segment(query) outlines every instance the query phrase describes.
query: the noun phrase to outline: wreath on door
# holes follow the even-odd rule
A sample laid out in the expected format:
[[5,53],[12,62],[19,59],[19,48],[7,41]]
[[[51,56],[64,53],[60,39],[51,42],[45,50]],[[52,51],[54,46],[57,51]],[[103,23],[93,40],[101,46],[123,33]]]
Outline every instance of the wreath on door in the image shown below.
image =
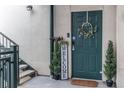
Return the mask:
[[78,29],[79,33],[79,37],[83,36],[86,40],[87,39],[93,37],[94,39],[94,34],[95,34],[97,30],[97,27],[96,24],[93,28],[92,24],[88,22],[88,11],[86,14],[86,22],[82,24],[80,28]]

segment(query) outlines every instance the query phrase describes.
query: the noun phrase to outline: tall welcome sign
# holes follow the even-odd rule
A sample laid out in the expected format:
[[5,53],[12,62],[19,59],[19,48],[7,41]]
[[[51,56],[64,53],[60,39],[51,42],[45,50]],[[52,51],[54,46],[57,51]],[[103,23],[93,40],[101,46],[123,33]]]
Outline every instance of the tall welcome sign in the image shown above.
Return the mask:
[[61,79],[64,79],[62,80],[67,79],[68,79],[68,44],[67,43],[63,43],[61,46]]

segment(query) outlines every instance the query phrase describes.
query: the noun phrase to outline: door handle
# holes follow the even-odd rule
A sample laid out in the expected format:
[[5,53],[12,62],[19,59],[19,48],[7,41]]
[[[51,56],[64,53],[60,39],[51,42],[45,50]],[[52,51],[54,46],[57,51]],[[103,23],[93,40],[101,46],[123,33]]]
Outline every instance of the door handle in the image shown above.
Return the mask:
[[74,51],[75,50],[74,41],[72,41],[72,51]]
[[74,35],[72,38],[72,51],[76,50],[75,49],[75,39],[76,39]]

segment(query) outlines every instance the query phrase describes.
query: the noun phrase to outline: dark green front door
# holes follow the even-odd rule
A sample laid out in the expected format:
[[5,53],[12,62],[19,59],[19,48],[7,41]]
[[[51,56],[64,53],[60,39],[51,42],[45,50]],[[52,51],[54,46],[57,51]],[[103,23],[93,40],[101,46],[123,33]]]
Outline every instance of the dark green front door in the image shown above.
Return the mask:
[[[102,73],[101,75],[102,67],[102,11],[90,11],[86,12],[87,11],[83,12],[72,12],[72,77],[75,78],[79,78],[92,79],[101,80],[102,78]],[[88,21],[92,26],[94,29],[96,26],[96,33],[94,33],[92,37],[88,38],[84,38],[84,35],[79,36],[79,30],[82,24],[86,22],[87,18],[88,20]]]

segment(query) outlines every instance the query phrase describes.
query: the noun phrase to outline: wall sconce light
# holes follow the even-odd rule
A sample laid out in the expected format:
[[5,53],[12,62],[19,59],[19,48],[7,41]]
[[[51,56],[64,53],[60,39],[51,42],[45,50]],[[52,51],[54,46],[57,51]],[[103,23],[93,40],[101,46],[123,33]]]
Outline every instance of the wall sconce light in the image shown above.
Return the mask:
[[27,11],[32,11],[33,7],[32,5],[29,5],[25,8],[27,8]]

